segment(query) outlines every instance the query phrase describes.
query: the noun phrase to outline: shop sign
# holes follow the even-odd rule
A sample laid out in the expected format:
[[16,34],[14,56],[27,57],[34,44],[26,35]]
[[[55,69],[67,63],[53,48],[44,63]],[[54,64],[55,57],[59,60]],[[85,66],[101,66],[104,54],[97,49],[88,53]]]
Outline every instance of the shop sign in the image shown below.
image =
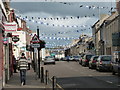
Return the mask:
[[20,39],[16,36],[12,37],[12,39],[13,42],[18,42],[19,40]]
[[8,37],[4,37],[6,38],[3,38],[3,44],[5,44],[10,43],[8,41]]

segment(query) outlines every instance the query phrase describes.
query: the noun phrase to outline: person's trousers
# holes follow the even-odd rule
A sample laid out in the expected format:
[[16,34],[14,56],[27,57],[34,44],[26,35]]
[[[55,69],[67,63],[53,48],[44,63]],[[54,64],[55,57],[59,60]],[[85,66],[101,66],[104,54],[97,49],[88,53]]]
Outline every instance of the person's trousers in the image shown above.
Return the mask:
[[24,70],[20,70],[20,76],[21,84],[23,82],[25,86],[26,82],[26,69],[22,69]]
[[28,70],[30,70],[30,65],[32,64],[28,63]]

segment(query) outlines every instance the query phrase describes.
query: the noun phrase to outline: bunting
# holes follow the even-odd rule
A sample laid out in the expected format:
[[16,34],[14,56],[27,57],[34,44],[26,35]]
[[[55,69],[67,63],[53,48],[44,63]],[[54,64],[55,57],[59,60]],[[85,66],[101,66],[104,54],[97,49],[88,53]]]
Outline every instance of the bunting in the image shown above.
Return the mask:
[[74,39],[78,39],[80,38],[68,37],[46,37],[43,36],[39,38],[44,40],[46,39],[47,40],[70,40]]
[[71,20],[78,19],[86,17],[87,18],[88,17],[92,17],[97,16],[97,15],[93,13],[93,14],[90,15],[78,16],[73,17],[75,16],[70,16],[58,17],[60,16],[52,17],[35,17],[31,16],[33,17],[27,16],[21,16],[23,15],[16,16],[18,17],[22,17],[26,19],[37,20]]
[[59,32],[50,34],[46,33],[42,33],[41,36],[44,36],[46,35],[49,36],[47,35],[51,36],[55,36],[61,34],[65,34],[75,32],[73,33],[77,33],[82,32],[87,30],[91,30],[91,28],[87,28],[89,29],[86,28],[85,29],[75,30],[72,31],[72,30],[64,32]]
[[32,20],[33,19],[24,18],[16,16],[16,18],[19,18],[24,20],[27,21],[39,24],[49,26],[58,27],[71,28],[86,27],[91,27],[93,25],[78,25],[80,26],[76,25],[61,25],[57,24],[59,25],[53,23],[53,24],[48,23],[40,21]]

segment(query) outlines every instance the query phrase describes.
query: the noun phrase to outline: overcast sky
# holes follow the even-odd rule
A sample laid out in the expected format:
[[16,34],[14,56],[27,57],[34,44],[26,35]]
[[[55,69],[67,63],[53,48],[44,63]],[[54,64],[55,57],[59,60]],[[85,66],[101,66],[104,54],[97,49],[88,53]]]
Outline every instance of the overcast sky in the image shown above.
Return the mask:
[[[41,39],[45,40],[47,44],[48,47],[51,47],[59,45],[66,45],[70,43],[71,42],[71,38],[70,40],[66,40],[65,38],[69,39],[70,37],[77,38],[82,34],[92,35],[92,31],[90,27],[99,19],[100,14],[110,14],[109,10],[110,12],[111,7],[115,8],[115,3],[113,2],[75,2],[37,2],[12,2],[11,5],[12,9],[13,7],[18,16],[22,16],[23,19],[23,16],[27,22],[27,24],[31,30],[36,31],[38,25],[40,30],[40,35]],[[63,17],[67,17],[67,19],[63,19]],[[67,27],[63,27],[63,25],[65,26],[69,26]],[[43,19],[38,19],[38,18],[42,18]],[[111,0],[109,1],[113,1],[115,0]],[[113,11],[116,9],[112,9]],[[60,37],[61,39],[57,38]],[[92,7],[92,8],[90,7],[91,5]],[[80,16],[79,17],[79,18],[76,17]],[[45,17],[46,19],[46,20],[44,19]],[[52,20],[50,19],[51,17],[52,19]],[[101,8],[96,8],[99,7]],[[27,18],[24,17],[26,17],[27,15]],[[33,16],[33,20],[32,18]],[[71,18],[72,16],[72,20]],[[58,21],[57,19],[58,17]],[[85,17],[86,16],[88,17]],[[31,20],[33,21],[30,21]],[[86,25],[88,26],[85,26]],[[75,27],[76,26],[78,27]]]

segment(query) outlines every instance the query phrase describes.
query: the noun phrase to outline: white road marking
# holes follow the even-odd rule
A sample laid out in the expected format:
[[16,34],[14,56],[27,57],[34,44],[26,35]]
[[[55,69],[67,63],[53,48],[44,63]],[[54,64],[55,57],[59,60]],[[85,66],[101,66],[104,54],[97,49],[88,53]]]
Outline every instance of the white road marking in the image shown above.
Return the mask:
[[114,82],[108,81],[105,82],[109,83],[113,83]]
[[94,75],[90,75],[88,76],[92,76]]
[[116,85],[119,86],[120,86],[120,85]]

